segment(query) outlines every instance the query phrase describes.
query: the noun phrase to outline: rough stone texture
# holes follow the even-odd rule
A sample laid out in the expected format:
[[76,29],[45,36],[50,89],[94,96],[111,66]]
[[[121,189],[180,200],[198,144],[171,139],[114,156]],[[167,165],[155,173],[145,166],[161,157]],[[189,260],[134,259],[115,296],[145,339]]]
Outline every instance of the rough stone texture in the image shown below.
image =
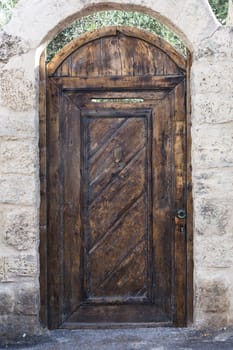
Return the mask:
[[[195,146],[195,151],[196,153],[193,162],[197,162],[199,169],[203,168],[220,167],[220,168],[233,166],[233,155],[231,151],[232,150],[233,128],[233,122],[229,123],[222,123],[222,125],[217,124],[210,127],[210,125],[198,125],[193,131],[193,135],[197,135],[203,141]],[[220,106],[217,112],[220,112]],[[208,135],[208,137],[205,136]]]
[[29,208],[11,208],[10,209],[8,205],[3,211],[2,216],[3,220],[1,222],[0,227],[2,231],[2,242],[6,245],[11,247],[19,251],[27,250],[34,248],[34,242],[39,239],[37,237],[36,224],[37,220],[34,212]]
[[0,338],[0,346],[4,344],[6,349],[37,350],[94,350],[98,349],[105,350],[233,350],[233,328],[210,329],[180,328],[173,329],[164,327],[159,328],[151,328],[123,329],[89,330],[57,330],[49,332],[40,336],[33,336],[31,337],[24,333],[19,335],[16,339],[7,341]]
[[[205,63],[203,59],[201,62],[194,62],[192,71],[195,76],[193,77],[193,81],[196,81],[198,84],[198,93],[205,94],[206,92],[210,93],[221,94],[226,94],[224,93],[230,94],[232,91],[232,80],[233,76],[232,65],[233,65],[230,60],[225,62],[221,62],[221,65],[214,61],[210,63],[207,59]],[[195,91],[196,86],[192,87]]]
[[18,282],[11,282],[10,284],[11,288],[9,288],[8,282],[1,286],[0,293],[0,328],[1,340],[9,338],[9,330],[11,333],[11,337],[19,337],[23,335],[26,336],[28,332],[31,334],[40,332],[37,321],[38,307],[39,294],[37,289],[32,288],[32,283],[24,283],[19,286]]
[[33,277],[36,277],[38,274],[38,268],[37,259],[32,255],[15,255],[11,256],[4,256],[0,257],[0,281],[3,283],[13,282],[20,279],[21,280]]
[[[229,284],[227,280],[224,275],[215,274],[214,276],[206,276],[199,279],[197,289],[197,300],[199,316],[201,318],[205,318],[204,322],[208,321],[208,325],[216,326],[216,324],[219,324],[219,320],[224,323],[227,323],[227,314],[229,309],[230,303],[228,292]],[[203,276],[203,270],[202,273]]]
[[31,109],[33,105],[33,102],[31,96],[33,93],[33,89],[34,87],[32,81],[27,79],[23,70],[15,68],[15,70],[2,70],[0,73],[0,78],[1,82],[0,89],[0,94],[1,102],[2,106],[6,106],[14,110],[18,110],[25,111]]
[[0,315],[8,315],[12,313],[14,309],[14,304],[15,298],[14,291],[12,290],[0,290]]
[[28,111],[34,108],[37,102],[36,98],[35,81],[35,74],[37,71],[35,52],[35,50],[31,50],[26,53],[21,55],[15,55],[4,65],[2,65],[2,69],[0,71],[0,77],[1,81],[0,90],[0,101],[1,105],[13,110],[22,111]]
[[24,174],[26,175],[30,174],[35,173],[36,167],[34,161],[36,157],[37,153],[36,140],[32,139],[20,140],[13,140],[9,138],[2,141],[0,147],[0,158],[2,173],[4,174],[11,173]]
[[6,340],[10,338],[19,338],[23,339],[26,335],[40,334],[41,332],[40,328],[38,326],[38,317],[34,316],[29,316],[10,314],[12,315],[0,315],[0,329],[1,339],[5,339]]
[[[233,216],[231,219],[231,213],[232,209],[230,201],[224,201],[222,200],[217,203],[212,199],[202,199],[201,197],[196,200],[196,206],[197,210],[201,213],[201,218],[196,224],[196,231],[197,235],[204,236],[207,238],[212,238],[212,236],[218,237],[222,239],[225,238],[224,236],[231,232],[231,228],[233,223]],[[214,226],[210,230],[210,225]]]
[[[45,2],[36,0],[29,2],[21,0],[16,8],[11,22],[5,27],[5,31],[12,35],[18,32],[23,41],[30,42],[32,47],[38,47],[43,38],[51,38],[47,35],[52,35],[65,26],[68,21],[67,18],[73,18],[88,13],[87,7],[91,5],[92,11],[98,10],[93,6],[101,2],[102,9],[113,8],[120,8],[125,4],[129,10],[145,10],[152,15],[153,14],[174,29],[183,36],[184,39],[188,40],[188,44],[199,43],[202,39],[211,35],[219,25],[210,8],[207,0],[200,0],[196,1],[192,0],[162,0],[158,1],[148,0],[144,1],[140,0],[123,0],[114,7],[113,2],[106,1],[104,2],[96,0],[95,1],[85,0],[80,1],[72,0],[52,0]],[[32,16],[32,10],[34,15],[40,13],[40,16]]]
[[25,53],[28,49],[27,45],[26,45],[22,43],[20,38],[16,36],[12,36],[4,32],[0,32],[0,62],[7,63],[7,62],[11,57],[15,55],[19,55]]
[[30,138],[35,138],[37,135],[36,119],[35,115],[35,111],[25,112],[18,112],[16,113],[10,110],[1,107],[0,112],[0,122],[1,126],[0,131],[0,136],[4,142],[4,137],[10,140],[14,140]]
[[[209,169],[205,169],[198,171],[193,174],[194,190],[198,193],[198,197],[203,199],[206,198],[211,198],[216,204],[223,198],[229,201],[231,201],[233,194],[233,186],[232,169],[231,167],[219,168],[214,166]],[[227,190],[225,189],[227,185]],[[224,192],[224,197],[223,195]]]
[[16,174],[3,174],[0,179],[1,193],[1,201],[4,203],[22,204],[31,205],[36,202],[36,188],[35,176]]
[[233,261],[233,254],[232,256],[233,243],[229,244],[231,238],[227,237],[220,237],[214,239],[210,237],[205,238],[204,236],[200,237],[197,237],[195,241],[199,248],[196,254],[196,259],[202,267],[223,269],[232,267]]
[[30,285],[23,285],[22,289],[17,290],[15,294],[15,298],[14,313],[18,315],[32,316],[36,316],[38,312],[38,301],[39,303],[38,296],[38,292],[36,293],[34,289],[32,289]]
[[[226,93],[221,96],[221,104],[219,101],[219,97],[214,94],[198,94],[195,96],[193,96],[193,120],[201,129],[204,124],[207,128],[209,124],[221,124],[226,123],[233,122],[233,114],[232,105],[233,93],[228,94]],[[231,124],[226,124],[229,125]]]
[[[231,60],[233,56],[232,47],[233,40],[232,35],[232,27],[225,26],[221,26],[209,37],[204,38],[199,44],[196,49],[194,53],[194,60],[197,60],[201,62],[205,60],[210,62],[210,64],[213,59],[217,63],[218,60],[223,60],[227,59]],[[219,69],[221,69],[221,65],[219,65]]]
[[2,257],[0,257],[0,281],[3,281],[4,280],[5,272],[5,267],[4,258]]
[[[0,328],[0,333],[22,332],[22,321],[26,330],[32,333],[39,332],[38,300],[39,286],[38,243],[39,171],[38,148],[38,74],[39,54],[48,41],[62,28],[71,23],[71,20],[99,9],[124,8],[130,10],[142,10],[158,18],[179,34],[192,53],[193,61],[191,73],[192,123],[192,157],[194,212],[194,283],[194,325],[233,325],[233,220],[232,216],[233,198],[233,54],[233,26],[222,27],[215,18],[207,0],[124,0],[115,4],[109,1],[71,0],[20,0],[16,8],[12,19],[0,35],[9,41],[0,44],[0,175],[0,211],[2,215],[0,225],[0,297],[2,294]],[[3,301],[14,298],[13,306]],[[102,8],[97,6],[100,1]]]
[[192,152],[193,164],[194,208],[194,242],[195,280],[196,284],[195,317],[199,324],[222,325],[232,323],[233,301],[233,280],[232,276],[233,258],[233,238],[232,234],[233,222],[232,218],[233,186],[233,160],[232,156],[233,138],[233,97],[232,93],[233,85],[233,63],[232,59],[233,55],[232,47],[233,39],[233,32],[231,27],[221,27],[209,38],[202,41],[194,54],[194,60],[192,70],[192,136],[193,148]]

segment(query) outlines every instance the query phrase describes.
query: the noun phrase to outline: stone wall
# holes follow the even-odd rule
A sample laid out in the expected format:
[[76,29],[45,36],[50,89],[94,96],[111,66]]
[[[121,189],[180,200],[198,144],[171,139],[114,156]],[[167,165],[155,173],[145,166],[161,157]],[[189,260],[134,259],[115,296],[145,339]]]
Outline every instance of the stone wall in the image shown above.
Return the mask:
[[[121,5],[105,0],[101,8],[122,8],[140,10],[156,17],[171,28],[182,38],[193,55],[191,78],[192,115],[192,153],[194,217],[194,325],[233,325],[233,218],[232,214],[233,198],[233,29],[230,25],[223,27],[217,22],[206,0],[122,0]],[[97,9],[99,1],[81,0],[21,0],[15,10],[13,18],[1,33],[0,56],[0,177],[0,333],[7,335],[29,333],[36,333],[40,332],[39,313],[39,204],[40,200],[38,142],[39,135],[38,120],[38,69],[40,52],[49,40],[74,19]]]
[[233,186],[233,155],[232,151],[233,141],[233,38],[232,27],[221,27],[209,38],[202,40],[198,49],[194,54],[194,59],[192,71],[192,95],[193,125],[192,132],[193,146],[192,155],[193,161],[194,211],[195,225],[194,230],[195,248],[194,252],[195,266],[195,318],[196,322],[207,322],[211,324],[233,324],[233,296],[232,292],[233,280],[232,276],[233,258],[233,218],[232,214]]

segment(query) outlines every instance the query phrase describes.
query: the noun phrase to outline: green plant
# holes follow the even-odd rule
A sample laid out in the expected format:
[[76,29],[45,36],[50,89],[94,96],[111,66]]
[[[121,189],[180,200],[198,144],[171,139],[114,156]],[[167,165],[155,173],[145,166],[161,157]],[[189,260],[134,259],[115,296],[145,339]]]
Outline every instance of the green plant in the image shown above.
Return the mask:
[[228,12],[228,4],[229,4],[228,0],[209,0],[209,2],[217,18],[220,22],[221,23],[225,25]]
[[14,8],[18,1],[19,0],[0,0],[0,28],[4,25],[10,20],[12,13],[13,8]]
[[[49,44],[47,50],[47,59],[49,60],[66,44],[76,37],[83,33],[103,26],[114,25],[126,25],[135,26],[144,29],[161,36],[162,37],[169,42],[181,52],[185,55],[185,48],[181,40],[165,26],[153,18],[140,12],[128,12],[115,10],[113,11],[109,11],[97,12],[91,15],[82,18],[76,21],[57,35]],[[4,26],[11,18],[13,9],[19,0],[0,0],[0,28]],[[208,0],[216,16],[221,23],[225,25],[228,9],[228,0]]]
[[152,17],[139,12],[128,12],[116,10],[111,11],[104,11],[98,12],[88,16],[82,18],[74,22],[68,27],[57,35],[50,43],[47,48],[47,57],[48,61],[66,44],[81,34],[90,30],[93,30],[104,26],[117,25],[126,25],[138,27],[151,32],[158,35],[162,37],[169,42],[181,52],[185,55],[186,52],[185,47],[180,39],[165,26]]

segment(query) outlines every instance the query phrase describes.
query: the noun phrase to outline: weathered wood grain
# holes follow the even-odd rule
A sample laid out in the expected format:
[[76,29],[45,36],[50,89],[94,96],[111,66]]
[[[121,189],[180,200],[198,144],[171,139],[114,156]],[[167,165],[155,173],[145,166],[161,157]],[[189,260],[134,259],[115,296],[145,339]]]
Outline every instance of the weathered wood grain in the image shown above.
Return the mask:
[[94,90],[106,90],[119,91],[125,90],[130,91],[135,90],[171,90],[179,83],[184,79],[183,75],[156,76],[151,76],[144,76],[132,77],[128,76],[100,77],[92,77],[87,79],[87,77],[55,77],[51,78],[57,85],[61,86],[65,90],[87,91]]
[[47,250],[48,254],[47,259],[48,294],[48,306],[49,310],[48,315],[48,326],[55,329],[62,321],[62,308],[63,300],[61,290],[63,283],[63,271],[62,267],[63,261],[62,256],[63,252],[63,242],[62,221],[63,217],[61,209],[61,202],[63,190],[62,183],[61,153],[60,150],[61,146],[60,127],[61,90],[51,81],[49,81],[47,86],[48,102],[48,117],[47,121],[48,129],[47,141],[48,168],[48,188],[47,197],[48,223]]
[[194,298],[193,279],[193,208],[192,185],[192,163],[191,154],[192,146],[191,127],[192,123],[191,118],[191,102],[190,79],[190,74],[191,70],[192,58],[190,53],[188,53],[187,60],[186,88],[186,122],[187,144],[186,150],[187,152],[187,196],[186,200],[187,206],[186,232],[187,256],[187,309],[186,311],[187,315],[186,319],[188,325],[192,324],[193,318],[193,302]]
[[40,319],[43,325],[47,325],[48,310],[47,303],[47,166],[47,162],[46,131],[46,74],[45,57],[45,53],[43,53],[40,60],[40,69],[39,73],[40,79],[39,109],[40,114],[39,125],[39,138],[40,160],[40,247],[39,245],[40,261],[44,263],[40,263]]
[[[192,278],[186,275],[192,273],[192,233],[185,234],[185,229],[191,230],[191,220],[179,219],[175,216],[178,208],[191,210],[191,192],[187,192],[187,180],[190,184],[190,155],[187,151],[187,144],[190,140],[186,117],[186,81],[185,72],[188,64],[173,48],[162,39],[135,28],[122,28],[112,27],[86,34],[65,47],[48,66],[47,106],[47,122],[41,125],[42,130],[46,128],[46,137],[42,137],[41,153],[42,179],[47,179],[43,188],[45,201],[42,207],[41,223],[49,222],[42,232],[44,240],[47,231],[47,244],[42,246],[41,258],[45,258],[45,246],[47,247],[47,275],[41,285],[48,284],[48,323],[50,328],[64,327],[73,328],[83,325],[118,324],[124,323],[129,324],[145,323],[184,326],[187,320],[187,315],[191,315]],[[47,317],[44,305],[42,317]],[[43,304],[47,303],[44,291]],[[46,115],[42,109],[42,121]],[[123,99],[138,99],[129,101]]]
[[[187,162],[186,145],[186,115],[184,95],[184,84],[182,83],[175,88],[173,93],[174,113],[174,171],[174,192],[175,206],[176,210],[181,209],[187,210],[186,207],[186,166]],[[175,246],[175,271],[174,269],[175,277],[175,289],[176,311],[176,322],[177,326],[185,326],[186,322],[186,285],[187,285],[186,281],[187,277],[186,272],[187,265],[186,250],[186,218],[182,219],[176,217],[175,222],[175,235],[174,240]]]
[[81,260],[82,227],[81,220],[81,204],[80,200],[81,186],[81,179],[80,168],[81,164],[80,145],[80,110],[72,104],[70,100],[63,96],[62,116],[61,125],[61,132],[62,146],[61,151],[62,155],[63,191],[63,212],[60,214],[63,215],[63,265],[64,275],[63,298],[63,303],[64,307],[63,312],[63,320],[67,318],[77,307],[81,303],[82,297],[81,281],[82,277],[81,266],[80,268]]
[[[58,52],[48,65],[48,74],[53,75],[55,74],[60,75],[62,69],[57,71],[58,67],[65,63],[66,68],[64,70],[64,74],[68,73],[67,64],[67,58],[75,53],[76,56],[78,50],[82,51],[85,44],[88,46],[94,42],[98,42],[99,39],[113,37],[122,39],[123,44],[125,39],[130,39],[127,41],[128,45],[123,45],[118,40],[119,48],[115,52],[117,60],[120,59],[116,52],[121,53],[122,71],[122,75],[129,75],[129,66],[131,71],[133,68],[132,61],[127,62],[126,58],[129,58],[128,53],[131,55],[134,49],[133,41],[136,40],[141,43],[146,43],[150,45],[152,51],[156,50],[160,59],[161,65],[165,55],[166,59],[167,68],[169,68],[169,61],[174,63],[180,71],[185,72],[186,70],[186,61],[170,44],[160,37],[138,28],[121,26],[120,27],[112,26],[114,27],[102,28],[86,33],[75,39]],[[156,55],[153,55],[155,61],[148,66],[151,71],[156,64]],[[101,56],[97,55],[97,61],[100,65]],[[88,58],[84,56],[84,61]],[[174,74],[174,70],[170,71]],[[169,70],[165,73],[169,74]],[[146,57],[146,62],[149,60]],[[96,53],[99,53],[98,49]],[[122,50],[122,52],[118,50]]]

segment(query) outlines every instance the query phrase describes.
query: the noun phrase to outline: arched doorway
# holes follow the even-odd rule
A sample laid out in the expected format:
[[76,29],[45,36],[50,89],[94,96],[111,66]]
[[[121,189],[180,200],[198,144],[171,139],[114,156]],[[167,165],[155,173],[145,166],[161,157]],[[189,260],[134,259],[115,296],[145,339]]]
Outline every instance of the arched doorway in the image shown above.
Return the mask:
[[188,287],[187,270],[188,249],[186,232],[187,190],[187,109],[186,90],[188,63],[168,44],[160,38],[135,28],[121,27],[109,27],[85,34],[65,47],[50,63],[47,70],[47,224],[47,273],[46,289],[49,303],[43,307],[48,310],[48,324],[50,328],[74,328],[82,326],[153,325],[185,325],[187,320]]

